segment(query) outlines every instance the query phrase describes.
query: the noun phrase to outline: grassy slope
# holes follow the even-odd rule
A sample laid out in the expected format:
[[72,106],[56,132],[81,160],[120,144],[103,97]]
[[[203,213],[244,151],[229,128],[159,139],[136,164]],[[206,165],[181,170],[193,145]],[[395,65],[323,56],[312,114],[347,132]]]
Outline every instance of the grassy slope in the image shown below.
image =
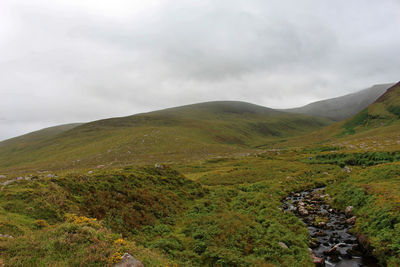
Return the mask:
[[[400,166],[398,162],[393,162],[360,169],[355,168],[346,180],[328,188],[335,198],[335,203],[342,208],[348,205],[353,205],[358,219],[355,230],[365,244],[370,247],[374,254],[389,266],[400,266],[400,186]],[[343,123],[337,141],[332,144],[341,146],[346,153],[358,151],[377,162],[398,161],[398,152],[400,148],[400,82],[392,87],[374,103],[351,119]],[[392,153],[379,153],[375,151],[388,151]],[[371,164],[371,159],[366,161]]]
[[[186,179],[178,173],[168,168],[163,169],[145,168],[126,168],[112,171],[98,171],[91,175],[72,173],[65,176],[47,178],[43,175],[35,176],[29,181],[19,181],[3,187],[0,193],[0,233],[6,233],[13,236],[13,239],[0,238],[0,256],[5,262],[6,266],[83,266],[103,266],[113,261],[113,257],[119,258],[118,253],[129,252],[139,257],[147,266],[169,265],[173,262],[167,259],[155,250],[151,251],[135,243],[131,237],[145,226],[160,223],[173,223],[173,217],[186,209],[186,203],[204,195],[205,191],[198,184]],[[121,241],[122,235],[129,240]]]
[[297,113],[322,116],[333,119],[333,120],[338,121],[346,119],[351,117],[355,115],[359,112],[367,107],[385,93],[387,89],[394,84],[381,84],[379,85],[375,85],[370,88],[365,89],[358,92],[335,98],[320,101],[312,103],[302,107],[292,109],[288,109],[287,111]]
[[382,264],[389,266],[400,266],[400,164],[398,163],[388,163],[362,169],[354,168],[347,178],[329,186],[328,191],[335,199],[334,204],[343,209],[351,204],[354,208],[354,213],[357,217],[357,221],[354,231],[359,237],[362,243],[367,247],[380,259]]
[[372,104],[353,117],[344,121],[333,124],[312,133],[305,138],[301,137],[292,139],[287,142],[279,145],[290,147],[314,146],[316,144],[328,146],[335,146],[340,147],[345,151],[353,152],[360,151],[393,151],[400,150],[400,85],[398,82],[376,101]]
[[[397,104],[399,87],[396,87],[367,110],[368,121],[353,118],[345,122],[331,125],[317,133],[296,139],[290,143],[274,143],[274,148],[258,156],[220,158],[187,162],[178,161],[172,166],[186,177],[168,168],[164,170],[137,167],[114,170],[97,170],[92,174],[80,172],[73,174],[59,173],[60,177],[48,178],[41,174],[33,181],[19,181],[6,186],[0,192],[0,233],[14,235],[15,239],[0,239],[0,257],[7,266],[78,266],[82,263],[100,267],[119,257],[119,253],[130,252],[149,266],[172,265],[172,261],[181,266],[311,266],[308,252],[309,238],[306,227],[291,214],[280,211],[281,199],[291,192],[326,184],[328,192],[334,197],[334,205],[341,208],[352,205],[358,218],[354,230],[384,265],[399,266],[400,260],[400,213],[399,162],[384,163],[380,158],[367,156],[370,164],[363,166],[352,166],[350,174],[341,170],[341,159],[328,162],[310,162],[309,157],[328,154],[343,155],[343,160],[353,157],[365,159],[364,154],[351,154],[355,152],[394,151],[399,125],[395,115]],[[140,141],[153,130],[169,129],[162,134],[171,134],[171,139],[160,140],[160,153],[172,146],[163,141],[173,141],[177,134],[187,133],[188,142],[197,137],[201,148],[214,145],[220,154],[223,146],[229,148],[274,141],[274,138],[260,136],[252,131],[248,139],[223,123],[235,121],[244,130],[254,121],[259,123],[259,116],[270,123],[278,115],[256,111],[240,114],[218,110],[207,115],[196,108],[184,108],[96,122],[75,128],[72,132],[63,133],[55,139],[69,137],[72,143],[80,141],[79,134],[95,141],[98,133],[102,133],[95,144],[104,143],[108,134],[113,142],[119,142],[123,132],[128,136],[135,130],[140,129]],[[223,131],[225,136],[240,136],[244,143],[233,145],[214,138]],[[203,129],[196,130],[186,118],[195,116]],[[68,216],[68,212],[96,218],[98,222]],[[167,155],[176,159],[185,149]],[[344,125],[350,122],[355,132],[350,132]],[[225,150],[231,156],[240,149]],[[284,242],[289,249],[282,248],[277,242]],[[150,130],[144,134],[143,127]]]
[[352,118],[342,123],[340,131],[336,132],[336,144],[349,150],[374,151],[391,151],[400,149],[400,113],[397,112],[400,110],[400,83],[398,83],[392,87],[374,103]]
[[10,139],[0,142],[0,147],[13,147],[16,149],[23,148],[23,147],[35,144],[58,135],[64,132],[72,129],[78,126],[82,125],[82,123],[72,123],[70,124],[66,124],[47,128]]
[[[333,164],[310,164],[306,159],[323,149],[284,149],[253,156],[238,158],[223,158],[173,165],[184,176],[171,169],[139,168],[135,167],[113,170],[96,170],[93,174],[71,173],[49,178],[42,174],[32,181],[19,181],[5,186],[0,192],[0,233],[12,234],[16,239],[0,239],[0,256],[7,266],[76,266],[83,262],[95,266],[103,266],[121,253],[130,252],[149,266],[157,266],[175,263],[181,266],[311,266],[308,251],[310,239],[305,226],[293,214],[280,211],[281,199],[291,192],[327,184],[329,192],[335,197],[335,205],[342,208],[353,204],[357,217],[356,231],[382,261],[394,266],[399,263],[400,251],[398,247],[399,225],[399,163],[388,163],[364,168],[353,166],[351,173],[343,172],[340,166]],[[98,220],[101,226],[83,224],[69,216],[68,212]],[[122,245],[117,241],[121,236],[126,241]],[[284,242],[289,248],[280,247],[278,242]],[[60,250],[61,246],[69,249]]]
[[[305,164],[297,161],[289,154],[278,158],[258,157],[204,161],[197,164],[174,166],[191,177],[197,176],[205,186],[187,179],[172,169],[139,168],[135,167],[116,170],[99,170],[92,174],[73,173],[51,178],[42,175],[31,181],[20,181],[7,185],[0,192],[0,232],[14,235],[14,239],[0,239],[0,256],[7,266],[78,266],[82,263],[92,266],[105,266],[118,253],[130,252],[149,266],[171,265],[172,261],[181,266],[293,266],[297,264],[304,266],[310,265],[308,246],[309,238],[306,228],[294,215],[280,211],[281,199],[290,191],[313,186],[332,180],[333,176],[321,173],[326,172],[334,173],[341,170],[336,166],[317,167],[310,171]],[[284,250],[278,242],[285,242],[289,248]],[[118,238],[123,238],[125,243],[119,244]],[[78,214],[78,219],[74,218],[71,214]],[[284,169],[276,167],[285,165]]]
[[103,164],[153,163],[159,161],[168,162],[206,158],[218,155],[230,155],[236,153],[246,152],[254,146],[268,141],[300,134],[304,134],[328,124],[328,120],[316,117],[279,112],[266,108],[242,102],[209,102],[120,118],[115,118],[87,123],[56,135],[31,142],[29,136],[20,137],[18,143],[9,141],[0,143],[0,166],[4,171],[18,167],[22,169],[87,167]]
[[392,87],[374,103],[352,118],[342,122],[334,124],[313,133],[306,138],[292,140],[280,146],[297,147],[297,151],[309,152],[308,156],[304,155],[302,162],[316,163],[319,167],[322,162],[340,166],[351,165],[351,172],[344,178],[338,178],[336,182],[328,186],[328,192],[334,196],[334,205],[342,209],[350,205],[354,206],[354,214],[358,217],[354,230],[364,245],[370,248],[373,254],[378,257],[383,265],[394,266],[400,266],[400,186],[400,167],[399,162],[400,140],[400,82]]

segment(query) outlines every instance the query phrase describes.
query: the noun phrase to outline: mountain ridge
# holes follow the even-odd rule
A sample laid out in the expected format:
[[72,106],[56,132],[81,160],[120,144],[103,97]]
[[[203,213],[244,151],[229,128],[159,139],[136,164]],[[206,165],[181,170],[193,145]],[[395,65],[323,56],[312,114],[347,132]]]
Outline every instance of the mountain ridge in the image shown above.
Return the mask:
[[313,102],[304,106],[295,108],[287,109],[282,109],[282,111],[305,114],[313,115],[317,115],[329,118],[336,121],[340,121],[351,117],[355,115],[362,110],[371,104],[387,91],[387,89],[396,83],[387,83],[385,84],[378,84],[368,88],[349,94],[333,98]]
[[69,167],[73,166],[102,165],[110,163],[136,162],[140,164],[211,157],[230,154],[243,153],[269,141],[308,133],[331,123],[329,119],[307,115],[287,113],[244,102],[226,101],[195,104],[124,117],[105,119],[82,124],[34,142],[30,142],[30,134],[17,138],[18,142],[0,141],[0,167],[7,168],[23,165],[28,165],[32,167],[53,165]]
[[[338,121],[349,118],[355,115],[360,111],[372,103],[385,93],[387,89],[396,83],[386,83],[384,84],[377,84],[365,89],[356,92],[333,98],[316,101],[301,107],[285,109],[275,109],[242,101],[227,101],[221,100],[196,103],[173,107],[147,112],[143,112],[131,115],[101,119],[90,122],[88,123],[111,121],[117,119],[127,119],[140,116],[167,114],[174,115],[179,111],[184,111],[188,109],[198,108],[200,110],[208,106],[212,108],[213,105],[220,104],[220,112],[225,110],[221,107],[225,106],[226,113],[248,113],[255,114],[264,113],[272,113],[276,114],[280,112],[304,114],[320,117],[325,117],[335,121]],[[369,94],[364,94],[371,97],[362,100],[364,101],[360,106],[360,103],[356,105],[356,109],[351,114],[335,116],[331,116],[325,111],[321,110],[317,107],[315,111],[316,106],[323,105],[325,109],[328,106],[332,106],[332,102],[336,102],[340,100],[366,93],[373,91],[372,98]],[[65,124],[44,128],[39,130],[3,140],[0,140],[0,144],[5,141],[48,129],[57,128],[61,128],[66,125],[71,125],[69,124]],[[337,108],[334,112],[339,113],[344,112],[340,110],[343,108]],[[235,112],[235,109],[240,107],[243,109],[239,112]],[[76,127],[81,125],[86,123],[76,123]],[[247,112],[243,112],[244,109]]]

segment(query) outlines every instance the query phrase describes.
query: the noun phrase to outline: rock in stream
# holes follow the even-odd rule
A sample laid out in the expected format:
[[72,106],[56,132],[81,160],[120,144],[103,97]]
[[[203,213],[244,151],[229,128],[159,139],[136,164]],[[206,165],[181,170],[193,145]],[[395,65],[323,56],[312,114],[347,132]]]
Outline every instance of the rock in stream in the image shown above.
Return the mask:
[[292,212],[302,220],[308,227],[312,239],[310,255],[313,261],[317,266],[347,266],[351,267],[356,266],[379,266],[376,259],[368,255],[365,250],[360,245],[356,237],[349,232],[358,218],[350,213],[353,207],[346,209],[346,213],[335,209],[329,206],[325,200],[329,196],[325,194],[323,188],[320,188],[293,194],[284,199],[283,210]]

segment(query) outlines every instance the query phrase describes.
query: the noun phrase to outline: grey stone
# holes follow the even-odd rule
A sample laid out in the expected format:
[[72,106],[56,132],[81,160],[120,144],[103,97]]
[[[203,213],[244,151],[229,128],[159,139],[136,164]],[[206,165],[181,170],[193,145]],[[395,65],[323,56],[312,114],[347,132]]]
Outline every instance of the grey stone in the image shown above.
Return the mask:
[[346,220],[346,223],[349,224],[355,224],[356,220],[356,216],[354,216]]
[[13,239],[14,237],[10,235],[6,234],[0,234],[0,238],[4,238]]
[[344,172],[350,173],[352,171],[350,167],[346,166],[342,169]]
[[345,212],[346,216],[348,216],[352,213],[353,209],[353,206],[348,206],[347,208],[346,206]]
[[165,168],[162,164],[158,163],[156,163],[155,166],[156,169],[164,169]]
[[145,266],[141,262],[136,259],[131,255],[127,253],[125,253],[122,257],[120,262],[114,265],[114,267],[143,267]]
[[313,249],[308,249],[310,250],[310,254],[312,261],[316,266],[321,266],[319,267],[325,266],[325,260],[323,258],[319,258],[312,250]]
[[278,242],[278,243],[282,248],[287,249],[288,249],[288,246],[283,242]]

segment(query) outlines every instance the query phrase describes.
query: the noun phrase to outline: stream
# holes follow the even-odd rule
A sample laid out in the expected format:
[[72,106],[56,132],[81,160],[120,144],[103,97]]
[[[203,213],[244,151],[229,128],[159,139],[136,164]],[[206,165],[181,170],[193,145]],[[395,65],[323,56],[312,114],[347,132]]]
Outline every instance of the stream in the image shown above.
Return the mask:
[[286,211],[291,211],[307,225],[312,240],[311,247],[311,256],[314,263],[318,266],[375,266],[379,266],[376,259],[368,255],[359,243],[356,237],[349,232],[356,220],[356,217],[351,215],[351,207],[346,209],[346,213],[332,208],[326,203],[325,198],[329,196],[325,194],[324,188],[319,188],[311,190],[295,193],[285,198],[283,202],[283,209]]

